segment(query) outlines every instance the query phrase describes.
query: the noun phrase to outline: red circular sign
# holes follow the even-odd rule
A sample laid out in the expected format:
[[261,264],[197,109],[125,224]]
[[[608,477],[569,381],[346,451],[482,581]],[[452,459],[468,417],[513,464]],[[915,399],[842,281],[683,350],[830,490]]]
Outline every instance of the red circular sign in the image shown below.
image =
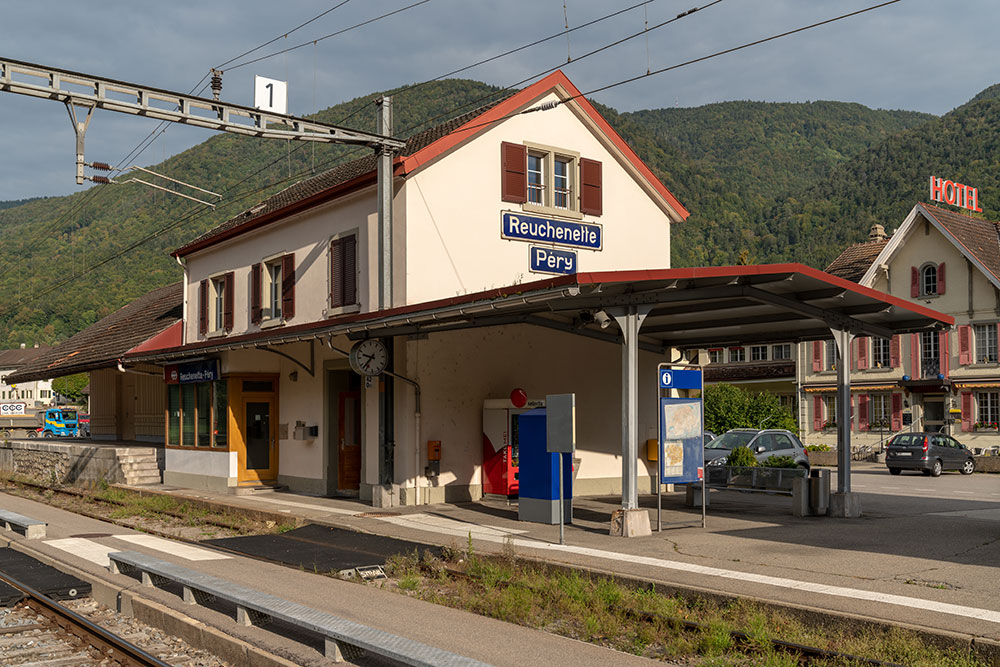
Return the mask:
[[522,388],[514,388],[510,394],[510,402],[517,408],[523,408],[527,402],[527,394]]

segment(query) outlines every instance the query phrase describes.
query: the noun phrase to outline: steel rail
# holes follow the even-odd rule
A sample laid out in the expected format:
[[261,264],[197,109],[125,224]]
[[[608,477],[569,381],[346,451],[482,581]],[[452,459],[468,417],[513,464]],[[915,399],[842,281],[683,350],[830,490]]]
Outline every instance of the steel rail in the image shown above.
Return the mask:
[[139,647],[116,635],[58,603],[47,596],[0,571],[0,580],[12,586],[28,596],[27,604],[34,610],[51,620],[64,630],[95,647],[104,655],[124,666],[133,667],[171,667],[169,664],[150,654]]

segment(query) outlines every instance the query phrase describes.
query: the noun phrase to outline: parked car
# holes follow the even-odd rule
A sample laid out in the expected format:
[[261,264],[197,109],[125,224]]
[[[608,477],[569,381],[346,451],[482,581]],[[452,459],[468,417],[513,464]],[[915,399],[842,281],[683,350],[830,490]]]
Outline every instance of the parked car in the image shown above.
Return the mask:
[[83,438],[90,437],[90,417],[89,413],[83,413],[78,415],[78,423],[79,425],[78,436]]
[[716,439],[717,435],[710,431],[704,431],[704,444],[706,445],[713,440]]
[[949,435],[933,432],[899,433],[889,442],[886,453],[886,464],[891,474],[898,475],[904,470],[919,470],[925,475],[937,477],[945,470],[957,470],[966,475],[971,474],[975,471],[975,460],[971,451]]
[[762,463],[771,456],[791,456],[798,466],[808,470],[810,466],[808,456],[804,447],[795,434],[787,430],[779,429],[733,429],[705,444],[705,465],[725,465],[727,457],[734,448],[741,446],[747,446],[753,451],[758,462]]

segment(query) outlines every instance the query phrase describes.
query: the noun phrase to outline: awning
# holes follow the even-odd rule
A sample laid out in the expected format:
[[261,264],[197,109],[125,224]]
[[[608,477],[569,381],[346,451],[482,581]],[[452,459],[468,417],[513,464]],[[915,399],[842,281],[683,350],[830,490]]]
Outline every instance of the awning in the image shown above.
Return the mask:
[[974,381],[956,382],[952,385],[958,389],[977,389],[996,388],[1000,388],[1000,382],[993,380],[985,380],[981,381]]
[[[889,391],[900,388],[898,383],[893,382],[889,383],[868,384],[860,385],[851,385],[850,390],[854,392],[879,391]],[[837,391],[836,385],[822,385],[820,386],[808,386],[803,389],[808,393],[832,393]]]
[[619,344],[623,337],[605,311],[636,306],[649,311],[638,334],[642,348],[659,352],[668,348],[695,348],[780,341],[796,342],[831,338],[831,327],[858,335],[889,337],[896,334],[951,327],[954,318],[912,302],[867,288],[801,264],[770,265],[715,267],[582,273],[386,310],[341,316],[306,324],[155,349],[136,350],[127,354],[126,360],[160,362],[227,350],[272,346],[337,335],[353,338],[386,337],[516,324],[539,326]]

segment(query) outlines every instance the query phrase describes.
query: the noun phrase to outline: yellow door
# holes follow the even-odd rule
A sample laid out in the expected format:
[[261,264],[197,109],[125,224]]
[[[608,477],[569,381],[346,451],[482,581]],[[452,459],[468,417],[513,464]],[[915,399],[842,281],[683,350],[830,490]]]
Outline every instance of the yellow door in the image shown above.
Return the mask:
[[240,483],[250,482],[275,481],[277,476],[277,444],[275,422],[276,417],[274,408],[275,402],[273,398],[244,396],[240,415],[243,437],[242,442],[237,442],[239,473],[238,479]]

